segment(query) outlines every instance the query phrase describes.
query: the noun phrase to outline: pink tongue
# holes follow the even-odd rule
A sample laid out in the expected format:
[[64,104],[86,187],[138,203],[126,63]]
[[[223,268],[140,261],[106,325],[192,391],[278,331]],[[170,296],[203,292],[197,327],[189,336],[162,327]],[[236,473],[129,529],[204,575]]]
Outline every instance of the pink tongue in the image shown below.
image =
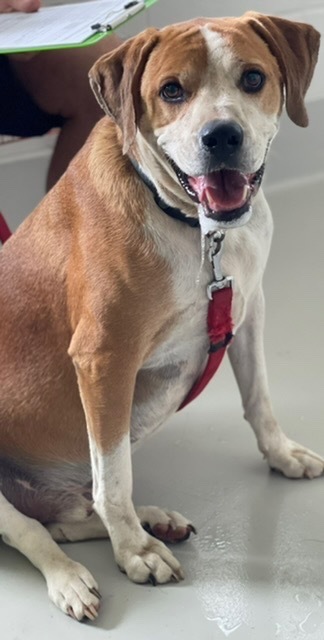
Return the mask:
[[188,177],[189,184],[193,187],[201,203],[206,204],[208,208],[214,211],[230,211],[238,208],[244,205],[249,196],[249,192],[246,188],[248,181],[247,177],[243,174],[236,170],[228,170],[225,169],[208,174],[196,177]]

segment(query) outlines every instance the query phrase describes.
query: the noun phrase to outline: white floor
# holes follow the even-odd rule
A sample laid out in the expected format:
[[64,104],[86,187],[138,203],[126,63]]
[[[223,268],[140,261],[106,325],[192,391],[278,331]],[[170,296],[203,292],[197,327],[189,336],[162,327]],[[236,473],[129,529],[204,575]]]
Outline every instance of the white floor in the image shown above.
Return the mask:
[[[0,635],[2,640],[98,640],[109,638],[117,640],[216,640],[228,637],[238,640],[324,640],[324,478],[313,481],[290,481],[269,471],[256,448],[253,434],[242,418],[238,393],[228,363],[200,399],[175,417],[165,429],[146,443],[134,458],[135,496],[137,504],[156,504],[181,511],[192,519],[198,530],[198,536],[174,549],[185,570],[186,578],[182,584],[158,587],[132,585],[114,564],[109,542],[102,541],[65,545],[67,554],[87,565],[99,582],[104,597],[100,617],[96,623],[78,624],[61,613],[48,601],[42,576],[24,558],[4,545],[0,546],[0,594],[1,610]],[[270,197],[276,224],[274,246],[265,282],[268,305],[266,347],[274,407],[285,429],[293,438],[324,454],[323,319],[323,250],[324,228],[323,206],[324,194],[323,183],[282,191]]]

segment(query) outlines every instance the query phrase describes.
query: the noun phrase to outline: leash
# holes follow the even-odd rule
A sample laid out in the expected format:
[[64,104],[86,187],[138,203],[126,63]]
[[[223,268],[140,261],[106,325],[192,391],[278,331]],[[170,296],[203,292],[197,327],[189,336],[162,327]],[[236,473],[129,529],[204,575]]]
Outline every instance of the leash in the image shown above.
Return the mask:
[[8,226],[2,213],[0,211],[0,243],[3,244],[7,241],[12,234]]
[[206,236],[209,243],[208,258],[212,265],[215,279],[207,286],[207,295],[210,301],[208,306],[207,323],[207,329],[210,342],[208,354],[208,359],[204,370],[193,386],[180,406],[178,410],[182,409],[195,399],[204,389],[218,370],[226,352],[228,346],[233,338],[233,325],[231,313],[233,296],[232,277],[223,275],[220,261],[223,243],[225,236],[224,231],[217,231]]

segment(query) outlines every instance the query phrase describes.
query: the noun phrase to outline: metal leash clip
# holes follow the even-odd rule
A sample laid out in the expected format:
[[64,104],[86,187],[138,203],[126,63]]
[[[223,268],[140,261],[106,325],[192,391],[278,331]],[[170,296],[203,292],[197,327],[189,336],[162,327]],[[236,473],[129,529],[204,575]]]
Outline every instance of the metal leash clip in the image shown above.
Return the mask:
[[207,287],[207,294],[209,299],[212,300],[214,292],[226,288],[232,287],[233,277],[231,276],[224,276],[221,267],[221,257],[223,246],[223,241],[225,237],[225,231],[219,230],[211,234],[208,234],[209,245],[208,252],[208,258],[212,265],[215,279]]

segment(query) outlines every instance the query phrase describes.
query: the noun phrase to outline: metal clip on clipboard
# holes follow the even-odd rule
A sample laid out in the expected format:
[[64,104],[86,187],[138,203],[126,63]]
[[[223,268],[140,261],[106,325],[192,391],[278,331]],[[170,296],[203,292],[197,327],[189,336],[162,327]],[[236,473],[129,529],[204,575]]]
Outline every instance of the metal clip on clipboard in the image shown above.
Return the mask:
[[145,8],[145,4],[144,0],[132,0],[124,5],[124,10],[119,12],[106,24],[102,24],[98,23],[91,25],[91,29],[97,33],[105,33],[114,29],[124,22],[129,18],[135,15],[143,9]]

